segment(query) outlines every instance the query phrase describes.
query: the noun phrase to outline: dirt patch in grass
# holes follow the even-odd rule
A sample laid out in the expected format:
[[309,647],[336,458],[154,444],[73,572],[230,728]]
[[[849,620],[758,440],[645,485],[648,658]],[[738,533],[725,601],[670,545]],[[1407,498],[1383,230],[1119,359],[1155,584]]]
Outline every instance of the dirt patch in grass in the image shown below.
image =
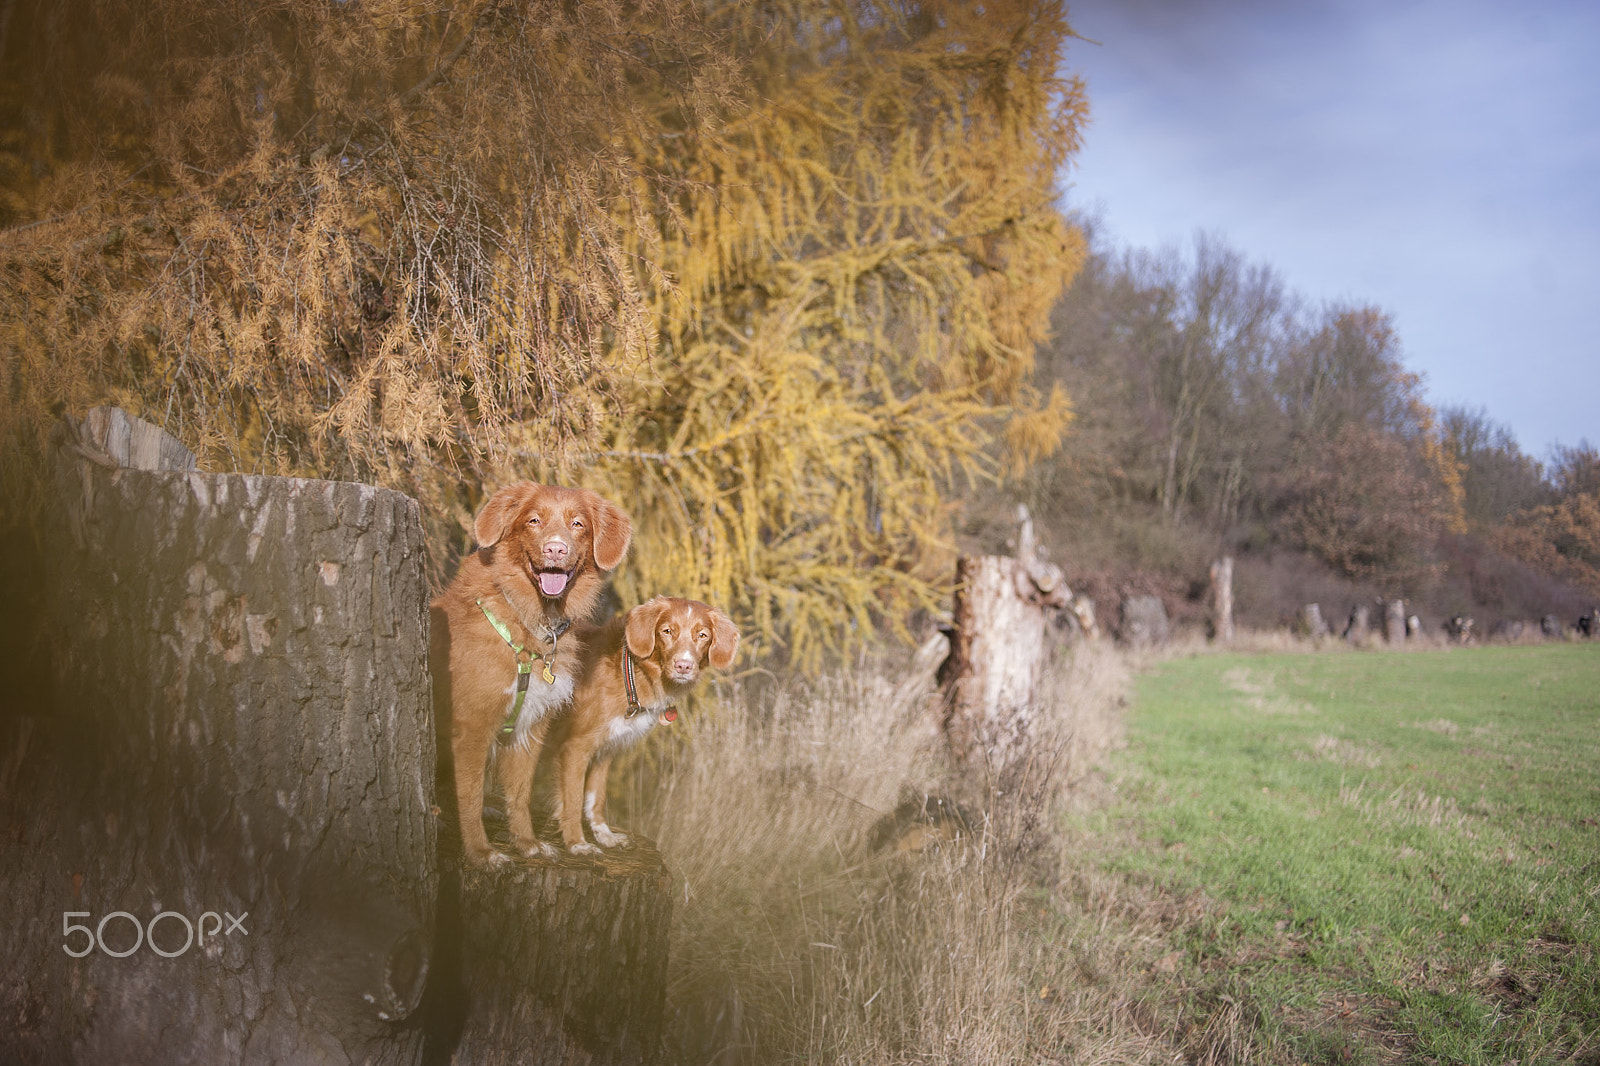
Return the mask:
[[1323,995],[1311,1009],[1281,1008],[1279,1021],[1300,1033],[1304,1053],[1313,1062],[1364,1064],[1395,1064],[1414,1061],[1414,1040],[1398,1028],[1396,1018],[1401,1003],[1387,997],[1355,994]]

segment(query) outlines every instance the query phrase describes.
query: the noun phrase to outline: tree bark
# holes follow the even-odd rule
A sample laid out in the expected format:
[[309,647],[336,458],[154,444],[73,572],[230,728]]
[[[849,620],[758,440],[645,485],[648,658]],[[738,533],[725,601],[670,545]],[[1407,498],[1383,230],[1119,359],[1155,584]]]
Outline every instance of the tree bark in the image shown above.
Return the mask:
[[[118,469],[114,435],[66,440],[57,465],[60,506],[48,534],[46,645],[53,650],[54,708],[29,708],[6,723],[10,750],[0,766],[6,832],[0,836],[0,926],[7,944],[0,969],[0,1059],[9,1062],[410,1063],[422,1055],[422,1030],[405,1022],[420,998],[430,961],[437,883],[426,602],[419,505],[399,493],[360,485],[255,476]],[[182,460],[157,441],[154,466]]]
[[1314,638],[1321,638],[1330,635],[1330,630],[1322,614],[1318,602],[1304,605],[1302,613],[1303,623],[1308,635]]
[[[452,969],[450,996],[456,1003],[455,1024],[440,1035],[454,1066],[565,1066],[569,1064],[649,1064],[659,1062],[664,1021],[668,938],[671,914],[671,879],[654,846],[635,835],[632,847],[607,852],[602,859],[528,860],[503,869],[465,872],[460,879],[459,927],[445,930],[451,948],[441,950],[441,966]],[[456,950],[460,958],[443,957]]]

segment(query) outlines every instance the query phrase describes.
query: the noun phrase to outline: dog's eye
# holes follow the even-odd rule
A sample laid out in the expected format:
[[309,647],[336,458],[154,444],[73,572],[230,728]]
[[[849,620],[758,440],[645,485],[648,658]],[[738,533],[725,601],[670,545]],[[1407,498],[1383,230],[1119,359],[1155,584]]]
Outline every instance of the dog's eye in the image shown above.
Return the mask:
[[585,525],[581,518],[574,518],[571,523],[572,527],[575,529],[583,529]]
[[698,643],[705,643],[709,638],[709,632],[703,629],[696,631],[695,638]]
[[538,526],[540,523],[540,519],[538,515],[529,516],[528,523],[531,526]]

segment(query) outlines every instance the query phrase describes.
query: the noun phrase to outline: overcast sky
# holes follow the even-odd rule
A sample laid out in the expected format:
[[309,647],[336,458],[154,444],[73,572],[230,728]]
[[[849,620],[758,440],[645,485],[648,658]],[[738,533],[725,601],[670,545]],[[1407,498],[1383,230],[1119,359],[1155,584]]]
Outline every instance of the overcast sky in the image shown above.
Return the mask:
[[1151,247],[1188,242],[1197,228],[1220,234],[1248,257],[1275,267],[1290,287],[1314,302],[1340,300],[1377,304],[1394,316],[1409,368],[1423,372],[1431,402],[1484,407],[1540,459],[1552,444],[1600,440],[1600,1],[1486,3],[1474,0],[1068,0],[1073,27],[1100,45],[1074,41],[1068,65],[1086,79],[1093,116],[1078,164],[1065,178],[1068,206],[1097,209],[1117,243]]

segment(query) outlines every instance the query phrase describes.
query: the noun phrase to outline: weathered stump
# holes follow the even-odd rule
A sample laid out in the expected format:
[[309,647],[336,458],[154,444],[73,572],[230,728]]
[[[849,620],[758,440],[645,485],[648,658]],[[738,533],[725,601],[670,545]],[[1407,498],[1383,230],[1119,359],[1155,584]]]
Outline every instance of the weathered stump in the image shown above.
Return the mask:
[[1322,614],[1318,603],[1308,603],[1302,609],[1302,620],[1305,631],[1310,637],[1318,639],[1329,636],[1331,631]]
[[401,494],[368,486],[280,478],[114,468],[115,432],[65,442],[58,467],[59,507],[49,537],[47,644],[53,650],[54,708],[30,707],[7,723],[1,863],[0,1059],[7,1062],[408,1063],[421,1057],[422,1032],[402,1024],[420,999],[430,960],[437,884],[426,603],[419,506]]
[[1100,638],[1101,634],[1096,615],[1095,601],[1086,596],[1081,594],[1072,598],[1069,608],[1070,612],[1076,619],[1085,639],[1091,641],[1096,641]]
[[1387,600],[1385,611],[1384,631],[1385,639],[1388,644],[1397,646],[1405,643],[1408,628],[1404,600]]
[[1519,642],[1530,627],[1525,620],[1500,620],[1493,624],[1488,634],[1491,639],[1512,643]]
[[1159,597],[1151,595],[1125,596],[1121,606],[1121,622],[1120,633],[1123,641],[1131,647],[1147,647],[1165,644],[1170,637],[1170,624],[1164,605]]
[[1226,643],[1231,642],[1234,636],[1233,607],[1233,577],[1234,561],[1231,556],[1223,556],[1210,566],[1212,621],[1212,635],[1215,640]]
[[1450,640],[1463,645],[1474,642],[1476,623],[1473,618],[1458,614],[1450,618],[1444,625],[1445,632]]
[[569,1064],[649,1064],[659,1061],[664,1020],[668,938],[671,913],[671,879],[653,845],[635,836],[633,847],[608,851],[602,859],[525,860],[511,867],[461,874],[458,940],[449,950],[460,956],[440,963],[459,968],[452,992],[459,1006],[455,1032],[446,1034],[455,1066],[565,1066]]
[[1025,747],[1030,736],[1036,696],[1048,654],[1045,610],[1017,594],[1018,560],[993,555],[958,559],[954,612],[955,631],[951,654],[940,674],[950,698],[943,728],[958,759],[984,761],[996,768],[1007,766]]
[[1355,644],[1365,644],[1370,634],[1370,608],[1365,604],[1357,604],[1352,610],[1343,634],[1344,639]]

